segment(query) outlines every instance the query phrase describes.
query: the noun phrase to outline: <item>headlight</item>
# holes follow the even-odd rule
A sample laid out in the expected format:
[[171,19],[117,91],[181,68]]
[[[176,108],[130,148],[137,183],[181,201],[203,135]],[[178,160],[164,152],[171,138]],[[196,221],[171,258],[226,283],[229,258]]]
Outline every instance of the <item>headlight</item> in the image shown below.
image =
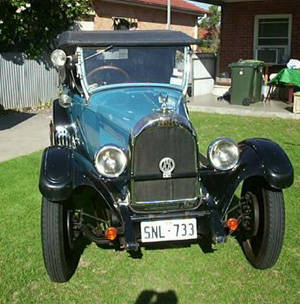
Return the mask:
[[127,163],[127,158],[125,154],[120,148],[113,146],[105,146],[98,152],[95,158],[95,165],[97,169],[100,174],[105,176],[111,178],[117,177],[122,174],[126,167]]
[[232,139],[226,138],[221,138],[211,143],[208,149],[208,157],[213,167],[219,170],[229,170],[235,167],[237,164],[239,160],[239,149],[237,145]]
[[63,68],[66,62],[67,58],[67,57],[64,51],[59,49],[57,49],[53,51],[51,55],[51,60],[54,66],[59,69],[59,68]]

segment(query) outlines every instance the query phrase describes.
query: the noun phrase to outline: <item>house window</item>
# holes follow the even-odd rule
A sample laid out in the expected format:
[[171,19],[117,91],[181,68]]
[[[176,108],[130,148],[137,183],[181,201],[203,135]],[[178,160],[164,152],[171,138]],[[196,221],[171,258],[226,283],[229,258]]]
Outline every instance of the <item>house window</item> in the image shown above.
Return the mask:
[[276,64],[285,64],[289,59],[291,51],[291,39],[292,15],[259,15],[255,17],[254,49],[254,56],[256,59],[264,61],[265,63]]

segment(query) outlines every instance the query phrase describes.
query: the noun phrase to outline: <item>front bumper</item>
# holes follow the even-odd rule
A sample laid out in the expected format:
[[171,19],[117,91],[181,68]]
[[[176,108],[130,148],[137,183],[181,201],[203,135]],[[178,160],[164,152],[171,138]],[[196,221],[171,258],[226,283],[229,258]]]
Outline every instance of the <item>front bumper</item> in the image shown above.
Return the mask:
[[[141,222],[150,221],[170,220],[179,219],[190,219],[195,218],[197,222],[197,240],[198,240],[204,237],[209,238],[215,243],[225,242],[226,239],[223,225],[217,211],[214,209],[201,209],[185,211],[166,213],[139,214],[135,213],[126,205],[121,205],[120,210],[123,221],[124,227],[125,249],[128,251],[137,251],[140,247],[149,244],[141,242],[141,230],[140,228]],[[188,242],[193,243],[195,239],[192,240],[184,241],[184,243]],[[179,241],[170,241],[174,243]]]

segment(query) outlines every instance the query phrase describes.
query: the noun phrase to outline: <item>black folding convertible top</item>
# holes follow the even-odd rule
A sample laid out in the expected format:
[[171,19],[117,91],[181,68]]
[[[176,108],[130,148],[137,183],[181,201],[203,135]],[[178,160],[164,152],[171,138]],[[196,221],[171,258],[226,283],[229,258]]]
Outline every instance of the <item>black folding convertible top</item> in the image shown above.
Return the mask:
[[199,41],[179,31],[161,30],[155,30],[157,31],[149,30],[145,31],[139,30],[134,30],[132,31],[67,31],[62,33],[57,40],[57,47],[66,50],[70,50],[78,47],[94,47],[117,46],[186,46],[194,44],[199,44]]

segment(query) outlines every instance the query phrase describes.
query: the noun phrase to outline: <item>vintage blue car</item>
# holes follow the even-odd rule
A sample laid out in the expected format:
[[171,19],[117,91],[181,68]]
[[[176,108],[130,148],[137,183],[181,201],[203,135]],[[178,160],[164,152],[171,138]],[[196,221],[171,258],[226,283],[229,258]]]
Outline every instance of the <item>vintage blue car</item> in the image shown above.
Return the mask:
[[[198,149],[197,135],[189,118],[186,102],[186,96],[189,80],[191,46],[199,42],[178,31],[95,31],[91,32],[64,32],[59,36],[56,50],[51,54],[51,59],[58,72],[60,93],[53,105],[53,121],[50,125],[51,133],[51,146],[44,151],[41,168],[39,187],[42,194],[42,242],[45,265],[51,280],[57,282],[67,282],[74,273],[83,250],[91,242],[95,242],[98,246],[126,250],[133,257],[141,257],[141,247],[152,247],[185,246],[196,242],[208,250],[213,243],[223,243],[231,235],[237,238],[246,257],[253,266],[260,269],[272,267],[278,259],[283,242],[285,221],[282,189],[291,186],[293,182],[293,168],[285,152],[275,143],[266,139],[253,138],[237,143],[228,138],[212,139],[206,156],[201,154]],[[240,198],[234,195],[240,183],[242,187]]]

